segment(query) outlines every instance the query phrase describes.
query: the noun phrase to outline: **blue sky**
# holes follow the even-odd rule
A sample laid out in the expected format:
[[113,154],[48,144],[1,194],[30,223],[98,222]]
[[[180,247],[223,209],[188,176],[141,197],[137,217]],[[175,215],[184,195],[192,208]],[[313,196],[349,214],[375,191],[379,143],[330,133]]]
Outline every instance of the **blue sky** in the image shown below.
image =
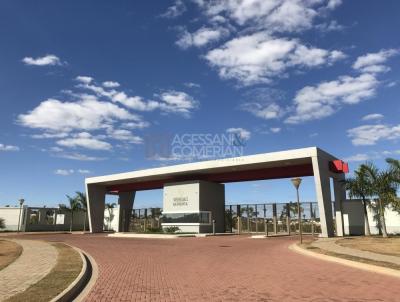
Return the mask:
[[[234,135],[244,141],[243,154],[252,154],[303,147],[317,146],[349,162],[351,170],[365,160],[372,160],[384,168],[384,157],[400,157],[399,91],[400,83],[399,2],[321,0],[291,1],[280,0],[214,1],[41,1],[37,3],[13,0],[0,2],[0,168],[0,205],[14,204],[23,196],[29,205],[55,205],[65,201],[65,195],[84,188],[85,177],[186,162],[188,158],[149,156],[145,152],[148,138],[193,134]],[[288,180],[227,184],[227,202],[287,201],[294,198],[293,189]],[[137,193],[136,207],[161,205],[161,190]],[[302,187],[302,199],[314,200],[313,181],[307,178]]]

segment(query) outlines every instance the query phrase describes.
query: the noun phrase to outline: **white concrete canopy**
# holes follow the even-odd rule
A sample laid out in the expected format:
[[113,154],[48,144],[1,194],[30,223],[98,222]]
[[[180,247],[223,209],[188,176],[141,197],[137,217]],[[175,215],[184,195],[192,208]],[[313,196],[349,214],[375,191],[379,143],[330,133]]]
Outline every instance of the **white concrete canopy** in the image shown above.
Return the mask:
[[[323,237],[331,237],[334,233],[332,216],[330,180],[333,177],[337,228],[337,235],[342,236],[343,232],[343,225],[341,211],[341,204],[345,197],[345,191],[341,182],[344,178],[344,170],[336,164],[343,162],[328,153],[316,147],[304,148],[246,156],[213,160],[148,169],[116,174],[88,178],[85,180],[88,200],[90,227],[92,232],[102,231],[103,217],[96,217],[104,215],[104,206],[105,194],[118,194],[123,201],[125,211],[132,210],[134,196],[134,192],[141,190],[158,189],[168,183],[195,180],[201,180],[219,183],[269,179],[273,179],[306,176],[314,176],[316,190],[316,194],[319,210]],[[123,226],[120,227],[125,230]]]

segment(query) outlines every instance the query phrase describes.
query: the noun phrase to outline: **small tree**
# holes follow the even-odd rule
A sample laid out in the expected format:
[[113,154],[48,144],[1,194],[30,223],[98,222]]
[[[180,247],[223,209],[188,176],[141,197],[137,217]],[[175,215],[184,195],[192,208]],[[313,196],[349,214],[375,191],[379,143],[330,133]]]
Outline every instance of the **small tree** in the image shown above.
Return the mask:
[[81,208],[84,212],[84,225],[83,230],[86,231],[87,212],[87,201],[86,194],[82,192],[78,191],[76,191],[76,198],[80,204],[81,206]]
[[5,220],[2,218],[0,218],[0,229],[5,229],[6,225],[5,227]]
[[70,226],[70,232],[72,232],[74,212],[78,211],[81,207],[81,205],[79,201],[76,197],[71,197],[68,195],[66,195],[67,198],[69,202],[69,206],[68,206],[64,204],[60,204],[59,207],[71,213]]
[[116,205],[115,203],[106,203],[105,206],[107,210],[109,215],[107,221],[108,219],[108,225],[107,227],[109,231],[111,227],[111,223],[114,218],[113,208],[114,209]]
[[354,171],[355,177],[346,179],[345,184],[346,189],[349,193],[350,198],[356,197],[354,198],[359,198],[362,200],[365,229],[365,235],[369,236],[371,235],[370,230],[368,215],[367,209],[368,203],[367,198],[372,195],[371,184],[367,175],[367,171],[365,165],[361,165],[358,169]]

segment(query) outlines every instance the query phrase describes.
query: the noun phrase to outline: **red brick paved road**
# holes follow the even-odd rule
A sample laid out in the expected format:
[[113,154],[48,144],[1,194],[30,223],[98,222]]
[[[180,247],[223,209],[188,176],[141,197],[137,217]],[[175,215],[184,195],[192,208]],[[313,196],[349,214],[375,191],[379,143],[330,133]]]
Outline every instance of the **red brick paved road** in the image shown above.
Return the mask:
[[99,279],[88,297],[87,301],[277,301],[281,302],[286,301],[400,301],[400,280],[307,257],[294,253],[286,248],[296,239],[285,237],[254,240],[244,236],[229,236],[198,238],[183,238],[172,240],[117,238],[109,238],[97,235],[33,235],[24,237],[68,242],[90,253],[98,264],[100,271]]

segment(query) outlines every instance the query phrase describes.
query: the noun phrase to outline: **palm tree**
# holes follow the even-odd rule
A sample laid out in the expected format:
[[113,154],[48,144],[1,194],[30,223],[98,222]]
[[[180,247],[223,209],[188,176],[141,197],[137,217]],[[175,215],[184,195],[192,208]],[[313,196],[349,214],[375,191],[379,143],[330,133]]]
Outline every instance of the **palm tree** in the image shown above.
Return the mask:
[[[393,175],[394,180],[398,186],[399,184],[400,186],[400,160],[395,159],[391,158],[387,158],[386,161],[389,165]],[[400,198],[396,198],[392,203],[393,209],[400,213]]]
[[116,203],[106,203],[105,206],[108,211],[109,216],[108,217],[108,229],[109,231],[111,227],[111,223],[114,217],[113,210],[116,205]]
[[70,232],[72,232],[73,220],[74,212],[80,209],[81,207],[81,205],[77,197],[71,197],[68,195],[66,195],[67,198],[69,202],[69,206],[68,206],[64,204],[60,204],[59,207],[68,211],[71,213],[70,226]]
[[76,198],[79,202],[81,206],[81,208],[84,212],[84,225],[83,230],[85,233],[86,229],[87,211],[87,201],[86,194],[82,192],[78,191],[76,191]]
[[396,199],[396,194],[397,188],[392,171],[391,170],[383,171],[379,171],[377,167],[371,163],[366,164],[362,165],[366,171],[367,176],[371,185],[372,194],[376,196],[378,200],[379,214],[379,221],[381,226],[382,232],[382,237],[388,237],[385,220],[384,211],[385,207]]
[[349,193],[349,197],[352,199],[353,197],[362,199],[364,219],[365,229],[365,235],[369,236],[371,235],[368,216],[367,208],[368,204],[367,197],[371,196],[372,192],[371,187],[365,166],[361,165],[358,169],[354,171],[356,177],[351,177],[346,179],[345,184],[346,189]]

